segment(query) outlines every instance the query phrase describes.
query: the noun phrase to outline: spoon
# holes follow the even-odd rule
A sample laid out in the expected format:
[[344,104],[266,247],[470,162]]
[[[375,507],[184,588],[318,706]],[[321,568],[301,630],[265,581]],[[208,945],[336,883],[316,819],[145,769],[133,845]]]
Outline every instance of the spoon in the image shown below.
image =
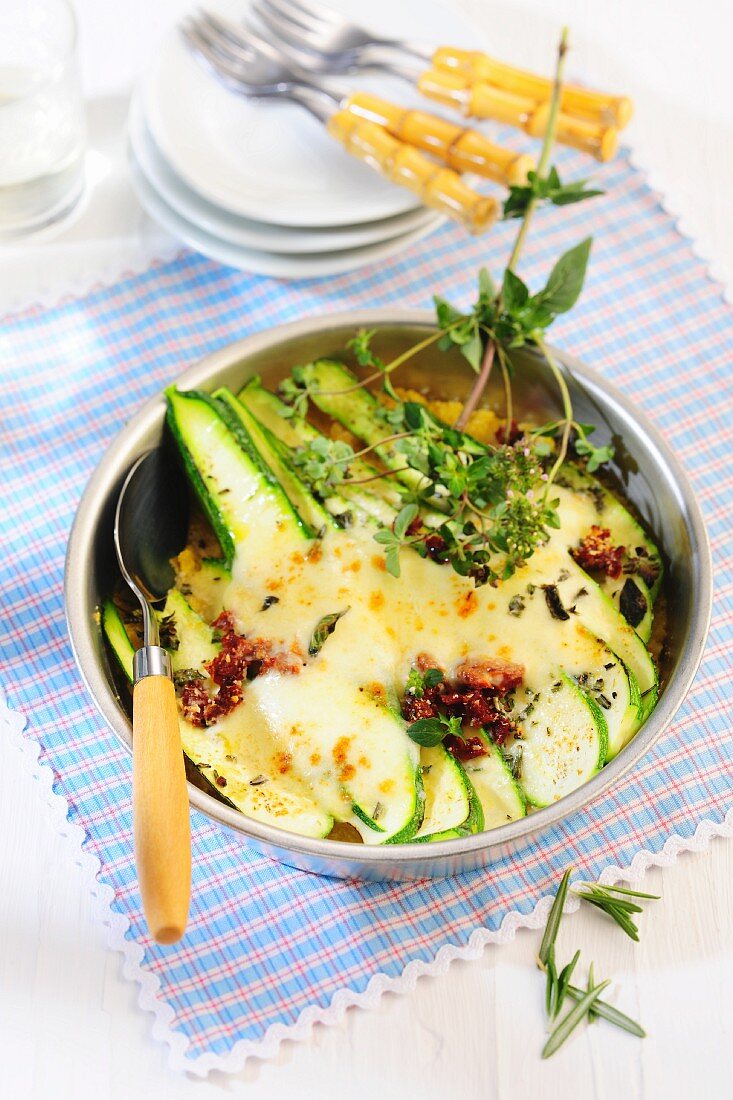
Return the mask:
[[129,472],[121,489],[115,516],[114,541],[121,573],[141,604],[143,627],[143,646],[135,652],[133,670],[133,810],[136,865],[145,916],[150,933],[157,942],[168,945],[180,939],[185,929],[190,899],[191,857],[189,807],[176,701],[169,655],[161,646],[158,621],[152,605],[163,601],[175,578],[170,559],[185,546],[188,523],[188,500],[185,482],[177,464],[163,448],[155,448],[139,458]]

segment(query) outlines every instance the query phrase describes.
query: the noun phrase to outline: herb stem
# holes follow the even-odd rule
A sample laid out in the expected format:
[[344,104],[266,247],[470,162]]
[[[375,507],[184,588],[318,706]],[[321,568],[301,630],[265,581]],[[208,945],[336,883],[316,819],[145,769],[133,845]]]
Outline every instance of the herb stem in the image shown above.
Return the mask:
[[[536,172],[538,178],[542,178],[547,170],[550,155],[555,135],[564,75],[565,59],[568,49],[568,28],[564,27],[559,41],[555,74],[546,128]],[[538,201],[533,195],[529,202],[523,218],[507,266],[510,270],[514,270],[526,236],[531,219]]]
[[405,466],[394,470],[388,470],[374,474],[370,476],[356,479],[350,478],[344,483],[347,488],[353,486],[361,485],[388,477],[395,477],[402,473],[412,470],[411,466]]
[[454,425],[456,429],[463,430],[476,408],[489,379],[495,355],[496,347],[493,339],[489,339],[484,354],[480,369],[470,393]]
[[505,352],[501,345],[497,345],[497,353],[501,370],[505,396],[505,427],[504,442],[509,443],[513,418],[513,400],[512,395],[511,380]]
[[573,423],[573,411],[571,398],[563,372],[539,333],[535,332],[533,338],[548,363],[556,381],[561,394],[564,415],[563,424],[563,432],[558,453],[545,485],[544,495],[545,499],[554,480],[566,459],[567,455],[570,435]]
[[406,438],[410,437],[414,434],[411,430],[406,432],[396,433],[381,440],[376,443],[367,446],[343,458],[333,459],[334,465],[339,464],[349,464],[355,459],[363,456],[386,444]]
[[364,387],[372,382],[380,379],[389,374],[415,355],[439,340],[452,328],[456,327],[458,321],[432,334],[406,350],[381,369],[347,387],[332,391],[322,390],[317,391],[319,395],[328,396],[338,396],[350,393]]

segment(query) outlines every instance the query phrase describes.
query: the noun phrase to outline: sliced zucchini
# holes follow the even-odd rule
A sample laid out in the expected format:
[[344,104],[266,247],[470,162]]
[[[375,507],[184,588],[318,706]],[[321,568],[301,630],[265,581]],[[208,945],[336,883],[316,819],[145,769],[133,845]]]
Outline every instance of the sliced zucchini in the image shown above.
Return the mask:
[[600,668],[576,681],[585,693],[590,696],[602,711],[608,732],[607,761],[613,758],[628,742],[638,729],[645,715],[645,707],[634,675],[617,656],[607,649],[606,658]]
[[466,761],[463,766],[481,804],[483,812],[485,831],[527,816],[527,803],[525,795],[500,747],[494,744],[484,731],[472,731],[472,736],[479,736],[486,747],[486,755]]
[[410,840],[420,826],[423,815],[423,800],[418,748],[407,735],[405,724],[385,702],[385,698],[366,686],[360,691],[342,680],[334,680],[320,656],[309,663],[297,677],[270,671],[249,683],[246,696],[253,701],[264,727],[292,760],[293,769],[305,777],[326,808],[337,820],[347,820],[353,804],[353,823],[367,843]]
[[243,428],[237,429],[234,419],[225,422],[221,407],[208,395],[194,391],[183,393],[171,387],[166,393],[168,405],[167,419],[182,456],[187,473],[219,540],[227,567],[231,567],[236,552],[244,548],[252,554],[265,543],[272,553],[273,540],[280,543],[285,539],[300,545],[312,534],[295,510],[273,475],[261,460]]
[[[563,609],[574,608],[573,617],[595,636],[602,639],[621,660],[634,677],[647,708],[656,698],[657,672],[649,651],[633,627],[629,625],[597,583],[575,563],[569,555],[565,555],[562,566],[558,572],[555,584],[548,586],[555,591]],[[553,535],[553,541],[557,540],[558,534]]]
[[608,731],[602,711],[589,695],[583,692],[576,682],[564,672],[559,672],[556,682],[561,685],[556,691],[544,690],[537,694],[522,690],[517,693],[518,712],[513,715],[519,728],[522,751],[519,772],[519,780],[528,802],[535,807],[547,806],[575,790],[600,770],[606,759],[608,743]]
[[654,576],[649,584],[641,577],[642,582],[650,593],[652,601],[656,600],[663,577],[663,563],[657,546],[649,535],[622,502],[597,478],[575,465],[566,462],[561,471],[558,484],[567,486],[588,499],[592,509],[588,514],[591,523],[610,528],[615,544],[624,546],[633,554],[640,556]]
[[101,623],[103,633],[124,675],[131,685],[133,681],[133,669],[134,649],[119,611],[114,603],[109,599],[104,601],[101,611]]
[[372,393],[364,387],[355,388],[359,380],[346,367],[336,361],[320,359],[302,368],[304,378],[313,388],[311,392],[312,399],[319,409],[340,423],[366,444],[372,447],[383,465],[406,485],[419,488],[428,483],[422,473],[405,464],[405,456],[398,451],[394,443],[381,443],[392,433],[385,424],[382,416],[383,410]]
[[[288,449],[271,431],[261,424],[229,390],[222,388],[213,393],[214,398],[226,407],[226,416],[235,418],[248,435],[259,455],[267,465],[299,515],[305,520],[312,532],[320,532],[323,528],[344,526],[337,522],[336,516],[326,509],[309,488],[293,467]],[[347,509],[342,504],[342,512]]]
[[484,827],[484,821],[482,805],[460,761],[441,744],[434,747],[421,749],[420,757],[425,795],[425,813],[421,827],[413,838],[415,842],[430,842],[468,835],[481,831]]
[[653,606],[662,582],[663,566],[658,549],[655,544],[628,510],[598,479],[572,464],[566,464],[562,469],[557,484],[562,489],[568,490],[572,497],[566,493],[561,517],[564,531],[568,538],[570,551],[585,536],[593,525],[605,527],[610,531],[614,545],[625,547],[630,557],[637,560],[642,572],[624,573],[618,578],[602,577],[598,582],[603,591],[645,642],[650,638],[653,624]]
[[[261,737],[243,737],[237,726],[243,716],[236,710],[214,726],[204,729],[193,727],[180,716],[179,725],[184,753],[221,799],[248,816],[294,833],[314,837],[326,837],[333,827],[333,818],[316,801],[303,782],[292,771],[283,777],[273,765],[273,745]],[[177,648],[169,652],[174,671],[190,668],[198,670],[218,651],[210,630],[175,589],[169,593],[162,616],[172,615],[176,624]],[[116,607],[108,600],[102,610],[103,630],[127,678],[132,681],[133,648]]]
[[[377,468],[361,459],[356,459],[349,464],[353,482],[367,481],[368,487],[346,481],[339,486],[339,494],[324,501],[326,508],[337,513],[343,510],[343,500],[353,503],[360,511],[386,525],[391,524],[401,504],[399,486],[391,476],[381,476]],[[261,386],[259,378],[253,377],[238,395],[238,399],[260,423],[291,449],[298,448],[324,436],[319,431],[302,418],[292,419],[284,415],[288,408],[278,397]]]

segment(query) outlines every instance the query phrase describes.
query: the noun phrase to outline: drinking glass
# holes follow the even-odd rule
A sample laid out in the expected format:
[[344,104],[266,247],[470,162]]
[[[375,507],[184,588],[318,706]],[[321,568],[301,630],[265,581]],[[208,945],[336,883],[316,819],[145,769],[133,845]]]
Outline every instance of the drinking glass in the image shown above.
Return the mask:
[[76,206],[84,190],[85,119],[76,56],[77,23],[73,8],[67,0],[0,0],[0,240],[11,240],[51,225],[63,218]]

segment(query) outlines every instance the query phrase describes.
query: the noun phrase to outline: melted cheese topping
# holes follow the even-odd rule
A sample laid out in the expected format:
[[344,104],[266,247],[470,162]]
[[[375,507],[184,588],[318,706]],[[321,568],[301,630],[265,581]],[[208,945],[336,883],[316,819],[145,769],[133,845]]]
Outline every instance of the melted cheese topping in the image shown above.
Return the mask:
[[[478,588],[450,568],[403,549],[399,579],[388,574],[371,526],[327,532],[321,540],[308,544],[285,529],[274,532],[270,545],[253,550],[246,541],[237,556],[223,605],[234,613],[240,632],[270,639],[278,650],[300,653],[306,663],[298,676],[269,671],[249,683],[243,703],[226,720],[226,735],[236,754],[238,741],[257,738],[274,747],[270,770],[284,774],[291,768],[309,785],[322,805],[339,820],[349,819],[352,804],[359,817],[375,817],[377,826],[391,835],[407,823],[414,801],[418,751],[394,711],[417,655],[426,654],[451,678],[463,659],[501,657],[524,666],[526,686],[536,692],[551,687],[561,669],[575,675],[601,669],[609,652],[595,634],[603,634],[604,608],[599,590],[573,562],[567,551],[577,526],[571,494],[559,489],[561,513],[571,520],[536,551],[525,567],[499,586]],[[575,603],[576,612],[563,622],[552,617],[541,585],[559,584],[566,606]],[[308,657],[308,646],[319,620],[336,612],[345,612],[315,657]],[[520,596],[524,606],[519,615],[509,613],[511,598]],[[278,597],[263,611],[266,597]]]

